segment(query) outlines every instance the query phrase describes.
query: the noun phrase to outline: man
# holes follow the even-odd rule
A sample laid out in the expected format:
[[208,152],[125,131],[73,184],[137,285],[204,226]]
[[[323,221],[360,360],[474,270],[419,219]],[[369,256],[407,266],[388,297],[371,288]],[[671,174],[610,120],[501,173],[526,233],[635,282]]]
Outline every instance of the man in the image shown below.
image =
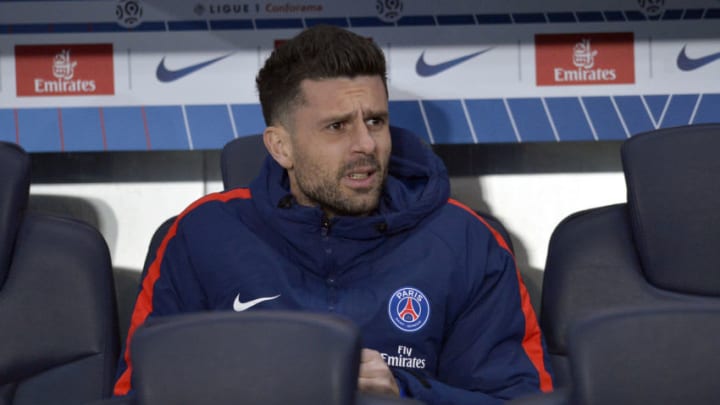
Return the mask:
[[[290,309],[337,313],[352,319],[361,327],[364,343],[358,385],[360,391],[413,397],[429,403],[489,404],[530,393],[553,389],[540,329],[506,243],[473,211],[450,198],[446,171],[440,159],[419,139],[406,133],[390,134],[385,61],[381,50],[372,41],[339,28],[319,26],[308,29],[273,52],[257,76],[257,85],[267,127],[262,135],[270,157],[250,187],[209,195],[190,206],[174,223],[144,278],[132,318],[129,336],[150,317],[204,310]],[[131,366],[126,352],[114,392],[121,396],[130,390]]]

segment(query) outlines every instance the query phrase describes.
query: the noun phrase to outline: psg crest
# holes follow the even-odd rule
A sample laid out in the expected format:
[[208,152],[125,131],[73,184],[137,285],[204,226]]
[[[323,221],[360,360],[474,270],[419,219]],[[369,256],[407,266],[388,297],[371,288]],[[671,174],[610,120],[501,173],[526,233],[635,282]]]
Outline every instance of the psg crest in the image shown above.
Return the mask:
[[428,299],[422,292],[415,288],[411,287],[404,287],[393,293],[389,301],[388,308],[389,318],[396,327],[405,332],[414,332],[422,328],[430,317],[430,307]]

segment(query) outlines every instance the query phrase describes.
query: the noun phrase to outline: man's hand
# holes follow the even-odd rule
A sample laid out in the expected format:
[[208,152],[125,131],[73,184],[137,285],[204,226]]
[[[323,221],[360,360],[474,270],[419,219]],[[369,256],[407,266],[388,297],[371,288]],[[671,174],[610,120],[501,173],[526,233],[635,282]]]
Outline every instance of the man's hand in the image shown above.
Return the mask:
[[393,375],[389,368],[381,356],[379,352],[369,349],[362,349],[358,383],[358,390],[362,392],[369,393],[399,396],[399,388]]

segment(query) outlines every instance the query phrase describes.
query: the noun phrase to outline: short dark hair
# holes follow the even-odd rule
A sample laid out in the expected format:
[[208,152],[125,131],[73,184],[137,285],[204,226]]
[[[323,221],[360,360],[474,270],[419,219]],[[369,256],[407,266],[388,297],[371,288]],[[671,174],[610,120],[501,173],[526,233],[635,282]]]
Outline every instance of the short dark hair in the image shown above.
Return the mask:
[[300,83],[306,79],[317,80],[342,77],[354,78],[361,75],[380,76],[387,94],[386,71],[386,62],[382,50],[370,39],[338,27],[326,25],[318,25],[307,29],[274,50],[256,76],[256,83],[266,125],[273,125],[282,121],[295,103],[300,102]]

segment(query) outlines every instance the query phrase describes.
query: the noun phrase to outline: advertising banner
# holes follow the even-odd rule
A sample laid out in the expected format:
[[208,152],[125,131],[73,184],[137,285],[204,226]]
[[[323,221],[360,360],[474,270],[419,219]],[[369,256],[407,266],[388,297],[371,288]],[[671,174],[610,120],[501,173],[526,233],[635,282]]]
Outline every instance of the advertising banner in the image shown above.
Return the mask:
[[619,140],[655,128],[720,121],[720,0],[608,0],[603,2],[492,0],[301,0],[279,1],[127,0],[69,1],[0,1],[0,140],[16,142],[31,152],[218,149],[233,138],[262,132],[264,126],[254,83],[256,73],[274,48],[306,27],[323,23],[345,27],[378,43],[387,57],[391,123],[415,131],[431,143],[458,144]]

